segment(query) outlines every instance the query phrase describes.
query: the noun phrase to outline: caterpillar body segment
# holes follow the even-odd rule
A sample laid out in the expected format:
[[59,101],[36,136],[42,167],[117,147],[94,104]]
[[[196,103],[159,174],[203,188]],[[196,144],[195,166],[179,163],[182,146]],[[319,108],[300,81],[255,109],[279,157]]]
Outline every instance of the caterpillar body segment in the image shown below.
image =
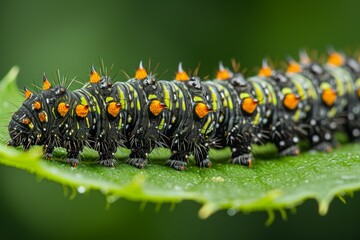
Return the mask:
[[67,152],[66,161],[76,168],[79,162],[79,155],[86,146],[99,152],[99,163],[110,168],[116,165],[115,153],[119,147],[127,147],[131,152],[126,162],[138,168],[142,168],[147,165],[149,153],[156,147],[170,148],[171,154],[166,164],[177,170],[184,170],[190,156],[193,155],[197,166],[207,168],[212,166],[209,157],[209,149],[230,147],[231,151],[230,163],[248,166],[253,165],[252,145],[273,142],[277,148],[280,156],[296,155],[301,153],[297,144],[300,138],[309,140],[313,150],[329,152],[338,145],[333,136],[336,130],[345,130],[352,141],[360,141],[360,67],[359,62],[338,52],[330,52],[328,62],[322,65],[311,60],[303,51],[299,63],[290,59],[287,72],[275,71],[265,61],[257,76],[246,78],[235,69],[234,73],[220,63],[215,81],[201,81],[197,75],[188,75],[180,64],[175,79],[171,81],[157,80],[154,74],[150,73],[140,64],[134,78],[124,82],[112,82],[111,78],[105,74],[98,74],[92,65],[88,83],[78,90],[70,91],[64,85],[54,86],[44,75],[42,91],[36,92],[24,88],[25,100],[20,108],[14,113],[8,126],[10,137],[9,146],[22,146],[26,150],[35,145],[43,145],[45,159],[51,159],[54,148],[63,147]]

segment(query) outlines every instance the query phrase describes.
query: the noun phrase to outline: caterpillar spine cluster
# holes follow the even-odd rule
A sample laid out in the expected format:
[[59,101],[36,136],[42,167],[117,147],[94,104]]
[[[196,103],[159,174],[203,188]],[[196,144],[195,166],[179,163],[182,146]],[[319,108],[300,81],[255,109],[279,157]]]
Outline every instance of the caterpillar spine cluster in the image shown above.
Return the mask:
[[231,163],[251,166],[253,162],[252,144],[257,143],[274,142],[281,156],[297,155],[300,151],[297,145],[299,138],[308,138],[315,151],[329,151],[336,146],[333,136],[334,131],[344,128],[352,140],[360,140],[360,65],[356,60],[337,52],[330,53],[328,61],[324,66],[310,60],[304,51],[300,55],[300,63],[290,59],[286,73],[275,71],[264,61],[258,75],[246,79],[237,70],[233,72],[220,63],[216,79],[212,81],[201,81],[197,75],[190,76],[184,71],[180,62],[176,76],[174,81],[156,80],[155,75],[146,71],[141,62],[134,78],[124,82],[112,82],[110,77],[105,74],[99,74],[92,65],[88,84],[80,89],[71,92],[64,85],[52,86],[49,80],[44,75],[42,92],[34,93],[25,87],[24,94],[26,99],[21,106],[13,115],[8,127],[11,140],[7,143],[12,146],[22,145],[25,150],[34,145],[44,145],[44,157],[49,160],[55,147],[64,147],[67,151],[67,161],[73,166],[77,166],[80,152],[87,146],[99,152],[99,163],[112,168],[116,162],[114,155],[120,145],[131,150],[127,163],[142,169],[147,163],[148,154],[156,147],[168,147],[172,152],[167,164],[177,170],[184,170],[189,156],[194,155],[196,163],[199,167],[212,167],[208,154],[210,148],[221,148],[229,146],[231,150]]

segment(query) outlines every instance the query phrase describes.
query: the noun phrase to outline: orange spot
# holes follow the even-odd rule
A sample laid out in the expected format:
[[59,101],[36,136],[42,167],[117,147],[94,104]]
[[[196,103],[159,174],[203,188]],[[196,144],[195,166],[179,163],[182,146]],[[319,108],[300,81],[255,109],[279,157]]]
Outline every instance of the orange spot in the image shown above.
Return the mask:
[[188,81],[190,79],[187,73],[183,71],[184,72],[178,72],[176,73],[176,77],[175,79],[179,81]]
[[293,61],[289,63],[287,70],[288,73],[297,73],[301,72],[302,69],[301,68],[300,64],[296,63],[298,62]]
[[48,79],[44,76],[42,89],[45,90],[49,90],[51,88],[51,84]]
[[217,79],[222,80],[227,80],[231,78],[232,76],[232,74],[228,71],[230,70],[228,70],[224,68],[224,69],[219,70],[217,73]]
[[261,68],[259,71],[258,76],[265,77],[270,77],[272,74],[272,70],[268,65],[266,61],[267,60],[264,60]]
[[63,117],[66,115],[69,109],[69,105],[63,102],[62,102],[58,104],[57,110],[59,114]]
[[179,81],[188,81],[190,79],[187,73],[185,72],[178,72],[176,73],[176,77],[175,79]]
[[147,71],[143,68],[142,61],[141,61],[139,65],[139,67],[135,74],[135,78],[141,80],[145,79],[147,76]]
[[84,118],[86,117],[89,111],[89,106],[87,105],[78,104],[75,109],[75,112],[77,116]]
[[33,104],[33,109],[38,110],[42,109],[41,108],[41,103],[39,101],[35,101]]
[[101,78],[97,71],[95,69],[93,65],[92,67],[89,80],[90,83],[95,84],[99,82]]
[[182,63],[180,61],[178,68],[178,73],[177,71],[175,79],[179,81],[188,81],[190,78],[186,72],[184,71],[182,67]]
[[337,97],[337,92],[332,89],[325,89],[324,91],[323,89],[322,95],[322,99],[325,104],[329,107],[331,107],[334,103]]
[[46,112],[43,111],[38,114],[38,119],[39,117],[40,122],[47,122],[48,119],[47,116]]
[[198,103],[195,107],[195,112],[197,116],[201,119],[205,117],[211,110],[206,104],[202,103]]
[[249,114],[252,114],[255,110],[257,106],[258,102],[258,100],[256,99],[250,98],[252,97],[248,97],[244,99],[243,99],[241,107],[242,107],[242,110]]
[[285,95],[283,102],[284,105],[287,109],[292,110],[296,109],[296,107],[297,107],[300,100],[299,96],[298,96],[293,93],[289,93]]
[[121,107],[119,103],[115,102],[110,102],[107,108],[107,112],[112,116],[115,117],[119,114]]
[[261,68],[258,74],[259,76],[264,77],[270,77],[272,75],[272,71],[270,67],[266,67],[264,68],[265,67]]
[[22,124],[27,125],[28,125],[32,122],[31,121],[30,119],[26,117],[26,119],[25,117],[22,121]]
[[328,63],[333,65],[336,66],[341,66],[343,65],[345,60],[344,59],[344,58],[340,53],[334,52],[330,54],[328,58]]
[[360,99],[360,87],[357,91],[357,94]]
[[32,95],[33,93],[29,90],[25,88],[24,89],[24,93],[25,99],[29,99]]
[[149,108],[150,111],[154,116],[158,116],[166,106],[163,102],[162,104],[159,100],[155,100],[151,101]]

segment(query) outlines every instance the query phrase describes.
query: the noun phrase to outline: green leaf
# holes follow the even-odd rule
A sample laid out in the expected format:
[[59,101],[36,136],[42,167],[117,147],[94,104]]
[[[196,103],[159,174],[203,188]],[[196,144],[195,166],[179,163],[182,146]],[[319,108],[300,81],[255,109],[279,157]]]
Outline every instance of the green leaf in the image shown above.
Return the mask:
[[[115,168],[105,168],[96,164],[97,154],[93,151],[88,149],[81,154],[82,162],[76,169],[72,168],[64,162],[65,154],[64,149],[57,149],[55,153],[55,161],[41,160],[41,147],[36,147],[26,152],[21,149],[12,148],[5,146],[9,139],[6,127],[0,130],[2,136],[0,148],[0,163],[26,170],[35,174],[39,177],[54,181],[73,189],[73,195],[91,190],[99,190],[106,196],[107,202],[111,203],[120,197],[135,201],[163,203],[167,202],[176,203],[186,200],[192,200],[203,204],[198,214],[202,219],[221,209],[228,209],[228,214],[234,214],[238,211],[248,212],[255,211],[269,211],[269,223],[273,220],[273,211],[278,210],[286,218],[285,209],[293,208],[310,198],[316,199],[319,203],[319,214],[326,214],[332,199],[337,196],[344,201],[343,195],[360,189],[360,162],[359,145],[352,143],[345,144],[329,154],[323,153],[312,153],[306,152],[297,157],[292,157],[277,159],[272,145],[266,145],[255,149],[256,163],[252,169],[225,163],[230,154],[228,149],[217,151],[211,151],[210,156],[214,164],[212,169],[199,169],[191,162],[184,172],[178,172],[163,165],[164,161],[169,155],[169,151],[165,149],[156,149],[151,155],[150,165],[141,170],[124,164],[122,160]],[[15,80],[19,69],[14,67],[0,83],[0,100],[1,126],[7,126],[11,115],[23,98],[16,86]],[[123,149],[116,154],[121,160],[126,156],[127,150]]]

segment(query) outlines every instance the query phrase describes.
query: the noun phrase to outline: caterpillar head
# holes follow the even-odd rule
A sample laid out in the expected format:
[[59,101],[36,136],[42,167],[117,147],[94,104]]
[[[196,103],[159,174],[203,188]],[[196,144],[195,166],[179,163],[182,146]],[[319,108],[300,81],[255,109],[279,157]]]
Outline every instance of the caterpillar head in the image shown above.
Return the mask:
[[29,149],[32,145],[43,144],[46,139],[44,139],[46,135],[45,132],[50,128],[53,123],[53,117],[51,113],[46,111],[46,109],[53,109],[56,104],[65,96],[67,92],[66,88],[60,85],[55,87],[52,86],[50,82],[44,74],[43,80],[42,91],[39,93],[34,93],[28,89],[24,88],[25,100],[22,105],[13,115],[8,127],[11,140],[9,141],[8,145],[15,146],[23,145],[24,149]]
[[10,140],[8,143],[9,146],[16,146],[22,145],[24,149],[28,150],[31,146],[42,143],[43,139],[42,140],[43,135],[41,126],[41,122],[47,121],[47,117],[46,113],[42,109],[42,103],[38,94],[33,93],[26,88],[24,92],[26,100],[23,103],[21,107],[13,114],[10,122],[8,126],[9,136],[10,134]]

